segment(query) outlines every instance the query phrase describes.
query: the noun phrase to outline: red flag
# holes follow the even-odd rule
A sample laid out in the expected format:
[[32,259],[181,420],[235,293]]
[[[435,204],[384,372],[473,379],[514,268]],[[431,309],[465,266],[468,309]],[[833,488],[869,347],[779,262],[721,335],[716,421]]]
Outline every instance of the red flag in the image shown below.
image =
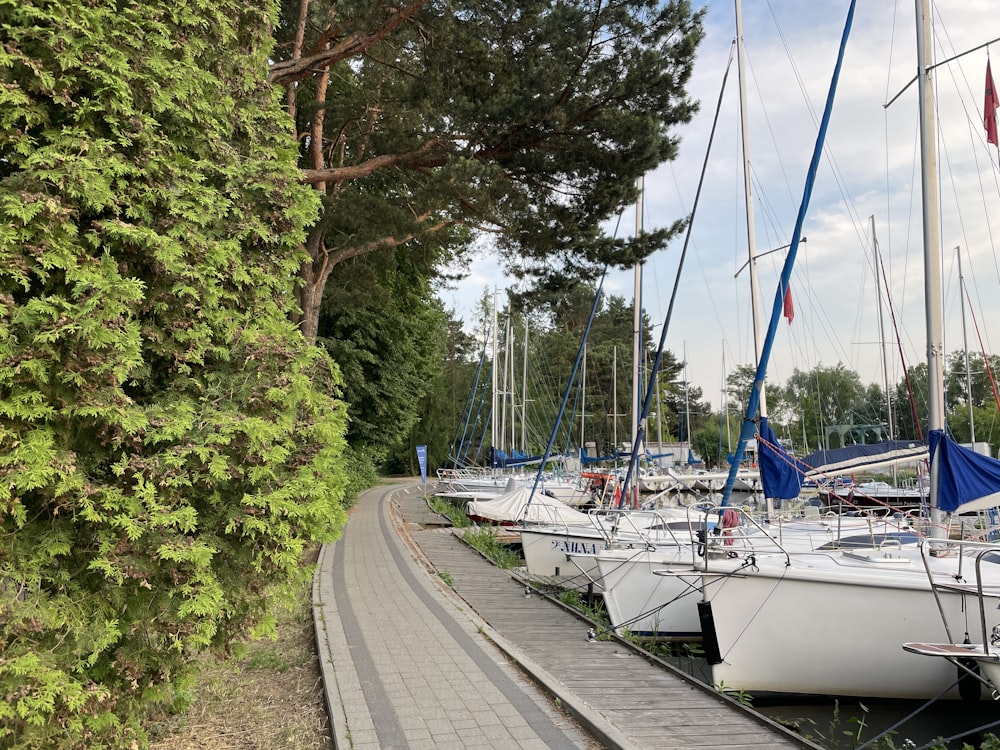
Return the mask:
[[995,86],[991,72],[990,62],[988,58],[986,73],[984,115],[984,126],[986,130],[988,143],[998,145],[998,139],[996,117],[996,110],[1000,101],[997,97]]
[[786,290],[783,302],[783,315],[787,319],[789,324],[791,324],[794,317],[794,308],[791,293],[790,284],[786,289]]

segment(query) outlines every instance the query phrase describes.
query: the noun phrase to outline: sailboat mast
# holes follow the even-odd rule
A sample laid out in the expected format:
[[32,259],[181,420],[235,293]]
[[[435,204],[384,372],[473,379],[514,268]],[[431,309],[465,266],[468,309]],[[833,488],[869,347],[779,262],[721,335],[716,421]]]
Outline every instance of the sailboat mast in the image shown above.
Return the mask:
[[[722,382],[720,408],[720,415],[724,412],[725,418],[726,451],[727,455],[731,453],[731,435],[730,412],[728,401],[727,374],[725,356],[725,340],[723,337],[722,342]],[[721,433],[720,431],[719,466],[723,466],[721,445],[722,441]]]
[[[751,185],[751,176],[750,161],[746,71],[742,7],[741,0],[736,0],[735,7],[738,80],[739,86],[741,145],[743,157],[743,167],[744,187],[752,315],[755,352],[755,365],[759,364],[762,355],[761,316],[760,298],[755,253],[755,231]],[[760,390],[760,415],[767,415],[766,402],[763,383]]]
[[[640,365],[641,341],[641,319],[642,297],[641,291],[642,271],[642,263],[635,265],[633,303],[634,307],[633,324],[633,356],[631,414],[631,429],[632,441],[638,438],[639,418],[642,400],[641,396]],[[644,179],[641,174],[637,179],[638,194],[636,204],[636,215],[635,235],[638,239],[642,235],[643,219],[642,212]]]
[[514,401],[511,391],[513,386],[512,353],[512,342],[511,323],[508,311],[505,327],[504,350],[504,362],[503,379],[501,388],[502,398],[502,420],[500,430],[500,447],[506,451],[510,449],[513,442],[513,411],[511,415],[510,431],[508,434],[508,402],[512,405]]
[[492,383],[491,426],[491,445],[495,452],[500,448],[498,437],[499,427],[498,378],[498,322],[497,299],[497,293],[495,289],[493,298],[492,343],[492,368],[491,377]]
[[618,419],[617,376],[617,347],[615,346],[613,350],[612,387],[612,415],[613,419],[612,424],[612,435],[614,446],[615,464],[617,467],[617,455],[619,450],[618,437]]
[[[657,455],[663,452],[662,448],[663,444],[662,425],[662,405],[660,388],[659,383],[660,370],[658,368],[653,381],[655,390],[657,425]],[[658,466],[661,462],[657,459]]]
[[528,359],[528,324],[527,315],[525,315],[524,326],[523,356],[522,369],[521,419],[521,451],[528,453],[526,432],[527,412],[527,373],[528,369],[527,365]]
[[582,451],[586,446],[586,379],[587,375],[586,371],[587,363],[587,343],[584,341],[583,348],[582,366],[580,384],[580,401],[581,405],[580,416],[580,424],[581,470],[583,467],[582,457],[583,455]]
[[[945,429],[943,362],[943,315],[941,293],[942,284],[937,166],[936,124],[934,106],[934,84],[929,65],[933,55],[933,45],[930,0],[917,0],[917,63],[919,111],[919,133],[922,158],[921,162],[922,210],[927,342],[928,410],[928,432]],[[944,537],[943,514],[937,505],[939,473],[935,460],[931,465],[929,489],[931,504],[931,538]]]
[[683,352],[685,364],[684,369],[684,394],[685,416],[685,432],[688,445],[688,458],[692,458],[692,447],[690,429],[690,416],[689,393],[690,385],[688,379],[688,373],[686,347],[686,339],[683,343]]
[[964,361],[966,373],[966,383],[967,403],[969,414],[970,440],[973,450],[975,450],[975,440],[974,411],[972,397],[972,384],[969,352],[967,340],[965,300],[964,278],[962,270],[960,246],[956,248],[959,278],[960,298],[964,356]]

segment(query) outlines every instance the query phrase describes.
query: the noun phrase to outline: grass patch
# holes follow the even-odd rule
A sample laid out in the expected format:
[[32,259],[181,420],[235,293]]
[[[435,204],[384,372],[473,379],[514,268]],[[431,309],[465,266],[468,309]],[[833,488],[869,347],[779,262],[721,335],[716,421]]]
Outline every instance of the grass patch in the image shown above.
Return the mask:
[[426,498],[428,506],[433,512],[446,517],[451,521],[453,526],[463,528],[472,526],[472,522],[465,512],[464,507],[443,497],[437,496],[430,496]]
[[[316,653],[312,614],[311,585],[306,584],[296,595],[294,606],[278,613],[277,640],[253,641],[242,644],[229,659],[206,656],[199,660],[191,689],[194,699],[189,709],[181,715],[157,717],[147,728],[152,738],[150,750],[230,750],[234,748],[252,748],[256,750],[334,750],[335,746],[329,729],[323,689]],[[315,549],[303,563],[314,564],[318,553]]]
[[558,596],[559,600],[564,604],[579,611],[600,626],[601,630],[609,630],[611,625],[607,612],[600,597],[596,597],[589,601],[577,590],[563,590]]
[[522,557],[500,541],[497,537],[497,528],[490,526],[474,527],[463,535],[463,540],[471,546],[479,551],[501,569],[509,569],[520,565],[523,561]]

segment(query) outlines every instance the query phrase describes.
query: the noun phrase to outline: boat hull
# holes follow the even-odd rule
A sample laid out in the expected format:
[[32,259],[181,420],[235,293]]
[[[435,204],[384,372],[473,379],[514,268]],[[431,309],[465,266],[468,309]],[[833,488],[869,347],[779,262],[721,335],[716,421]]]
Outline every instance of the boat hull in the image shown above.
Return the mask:
[[661,573],[673,569],[687,570],[691,567],[694,553],[690,545],[670,548],[650,549],[618,549],[601,552],[595,557],[603,592],[605,607],[615,632],[621,635],[630,634],[646,637],[691,640],[698,640],[702,636],[697,604],[701,597],[698,588],[701,582]]
[[[897,569],[872,572],[832,556],[815,568],[794,558],[790,567],[770,563],[741,570],[719,585],[706,588],[721,662],[711,667],[711,681],[727,689],[759,693],[925,700],[938,697],[958,699],[956,667],[942,660],[924,658],[900,649],[901,641],[939,641],[946,638],[942,617],[923,571],[901,562]],[[966,595],[944,592],[940,598],[942,612],[949,622],[963,622],[970,603]],[[700,575],[691,585],[706,585],[710,579]]]
[[557,579],[558,584],[565,588],[586,590],[595,585],[599,586],[599,573],[595,559],[597,552],[606,546],[605,537],[596,529],[544,529],[520,528],[520,535],[526,570],[530,576]]

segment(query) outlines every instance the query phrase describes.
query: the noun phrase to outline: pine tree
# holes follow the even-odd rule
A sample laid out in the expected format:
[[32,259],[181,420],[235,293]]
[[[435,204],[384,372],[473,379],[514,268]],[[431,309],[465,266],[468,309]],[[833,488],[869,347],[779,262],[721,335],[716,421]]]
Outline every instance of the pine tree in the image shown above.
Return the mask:
[[496,248],[500,265],[548,290],[564,288],[578,278],[596,278],[605,266],[631,267],[667,242],[683,226],[682,222],[629,239],[610,238],[601,224],[636,200],[636,178],[675,156],[680,145],[673,126],[689,121],[697,106],[685,92],[702,32],[701,15],[685,0],[624,0],[614,3],[583,1],[552,3],[545,0],[409,0],[400,5],[309,0],[285,0],[270,81],[287,87],[287,106],[296,123],[304,179],[324,196],[323,219],[310,228],[299,296],[304,333],[315,336],[323,292],[335,266],[368,253],[400,247],[422,249],[428,241],[456,254],[483,249],[469,241],[477,235]]

